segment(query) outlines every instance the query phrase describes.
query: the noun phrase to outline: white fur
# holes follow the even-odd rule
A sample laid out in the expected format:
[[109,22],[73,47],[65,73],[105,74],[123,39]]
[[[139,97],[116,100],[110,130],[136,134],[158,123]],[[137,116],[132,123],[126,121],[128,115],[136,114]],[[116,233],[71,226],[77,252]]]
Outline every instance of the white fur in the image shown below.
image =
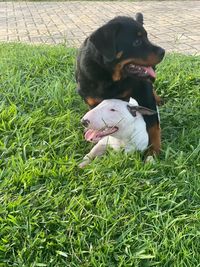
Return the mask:
[[[102,138],[92,149],[84,158],[79,167],[83,167],[90,163],[95,157],[100,156],[104,154],[108,146],[112,147],[115,150],[119,150],[120,148],[124,148],[125,152],[129,152],[137,150],[139,151],[143,151],[147,148],[149,140],[145,122],[142,115],[138,112],[136,112],[136,116],[133,116],[128,109],[126,105],[133,106],[139,106],[136,100],[131,97],[129,103],[121,100],[115,99],[104,100],[96,107],[85,114],[82,120],[89,120],[88,128],[99,130],[106,126],[111,127],[116,126],[118,127],[118,131],[108,136]],[[111,111],[111,109],[115,109],[115,111]]]

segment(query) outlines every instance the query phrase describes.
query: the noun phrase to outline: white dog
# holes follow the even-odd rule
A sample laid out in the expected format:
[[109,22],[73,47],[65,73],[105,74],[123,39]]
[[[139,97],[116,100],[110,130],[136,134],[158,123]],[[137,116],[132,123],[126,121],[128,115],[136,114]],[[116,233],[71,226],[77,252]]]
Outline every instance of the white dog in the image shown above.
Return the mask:
[[88,154],[84,157],[82,162],[79,165],[79,167],[83,168],[92,161],[95,157],[103,155],[105,153],[107,146],[109,146],[118,151],[120,148],[124,148],[125,152],[136,151],[134,150],[143,151],[148,147],[149,140],[145,122],[142,115],[152,115],[156,113],[156,112],[144,107],[139,106],[136,100],[131,97],[129,103],[121,100],[115,99],[111,99],[102,101],[99,105],[85,114],[81,121],[86,128],[85,137],[86,140],[95,143],[97,143]]

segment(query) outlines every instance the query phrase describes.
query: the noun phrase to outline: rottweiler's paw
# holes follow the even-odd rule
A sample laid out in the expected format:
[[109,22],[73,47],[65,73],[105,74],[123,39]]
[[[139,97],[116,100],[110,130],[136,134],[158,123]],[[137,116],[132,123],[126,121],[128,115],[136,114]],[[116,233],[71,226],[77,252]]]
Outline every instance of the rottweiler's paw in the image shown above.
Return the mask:
[[161,106],[165,104],[166,103],[166,99],[159,97],[160,98],[156,100],[156,104],[159,106]]

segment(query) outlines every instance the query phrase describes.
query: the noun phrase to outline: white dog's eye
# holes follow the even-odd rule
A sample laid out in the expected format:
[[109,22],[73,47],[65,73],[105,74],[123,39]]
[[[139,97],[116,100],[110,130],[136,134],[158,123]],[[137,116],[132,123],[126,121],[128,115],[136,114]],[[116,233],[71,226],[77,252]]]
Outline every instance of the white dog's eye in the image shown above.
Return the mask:
[[112,108],[112,109],[109,110],[111,111],[116,111],[116,110]]

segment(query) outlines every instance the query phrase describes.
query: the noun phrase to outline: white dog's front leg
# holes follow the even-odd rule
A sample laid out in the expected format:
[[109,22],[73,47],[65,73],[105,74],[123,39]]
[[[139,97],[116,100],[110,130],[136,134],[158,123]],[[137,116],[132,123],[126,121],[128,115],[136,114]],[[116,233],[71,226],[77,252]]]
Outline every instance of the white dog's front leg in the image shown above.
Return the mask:
[[108,137],[104,138],[97,143],[91,150],[83,159],[83,160],[79,165],[80,168],[82,168],[89,164],[95,157],[99,157],[103,155],[105,152],[108,145],[108,138],[106,138]]

